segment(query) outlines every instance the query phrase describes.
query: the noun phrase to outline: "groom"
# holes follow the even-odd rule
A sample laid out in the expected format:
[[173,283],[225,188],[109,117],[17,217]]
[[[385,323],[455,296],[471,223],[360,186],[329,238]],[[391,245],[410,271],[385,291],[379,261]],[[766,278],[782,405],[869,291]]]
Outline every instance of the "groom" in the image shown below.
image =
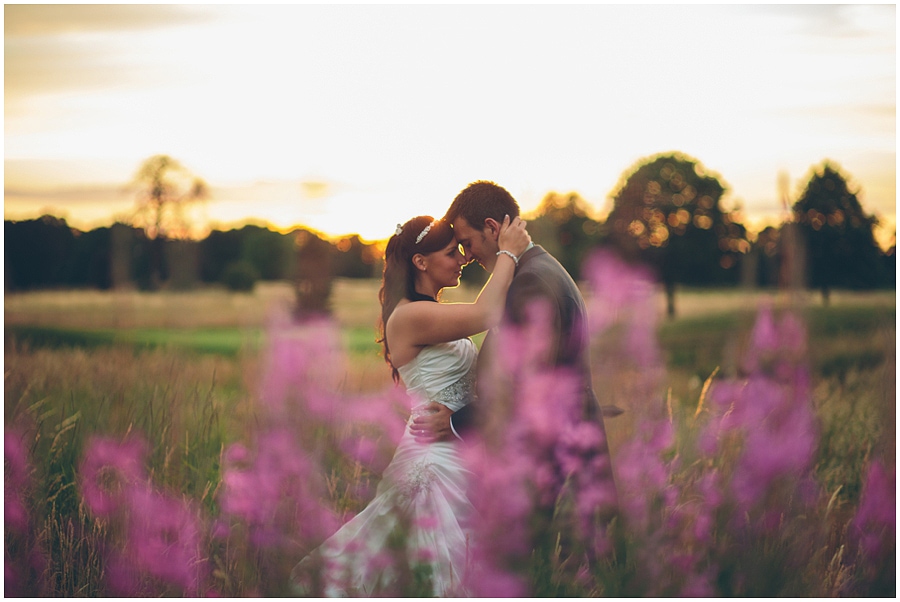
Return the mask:
[[[585,302],[575,282],[558,261],[538,245],[533,245],[516,259],[516,272],[508,291],[503,323],[507,327],[531,327],[536,303],[549,310],[548,346],[540,351],[538,369],[549,371],[556,370],[576,375],[580,394],[580,419],[590,421],[599,427],[603,440],[597,452],[601,464],[610,467],[600,477],[611,491],[615,490],[602,414],[593,390],[590,371],[589,342]],[[504,215],[519,216],[519,206],[507,190],[492,182],[478,181],[469,185],[455,198],[444,218],[452,223],[457,240],[463,247],[467,261],[475,260],[491,273],[499,256],[498,235]],[[465,439],[467,434],[482,426],[483,416],[476,405],[469,404],[454,414],[445,406],[433,402],[430,407],[435,413],[419,416],[414,420],[413,431],[421,431],[420,440],[448,440],[454,436]],[[489,333],[485,339],[479,359],[479,393],[485,394],[485,365],[490,363],[495,335]],[[556,404],[557,400],[547,399],[547,404]]]

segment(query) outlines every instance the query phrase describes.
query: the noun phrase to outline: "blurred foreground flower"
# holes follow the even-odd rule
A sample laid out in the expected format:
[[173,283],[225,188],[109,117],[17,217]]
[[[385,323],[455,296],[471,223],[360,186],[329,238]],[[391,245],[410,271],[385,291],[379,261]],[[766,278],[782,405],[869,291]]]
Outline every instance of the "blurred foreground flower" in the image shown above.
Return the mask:
[[96,436],[91,438],[87,444],[79,470],[82,497],[89,509],[98,516],[109,516],[120,508],[128,499],[132,488],[146,481],[145,461],[149,450],[147,444],[141,439],[134,436],[122,442],[109,437]]
[[306,451],[298,443],[292,429],[270,429],[259,435],[255,452],[249,452],[243,445],[234,444],[225,451],[223,458],[223,489],[219,497],[223,515],[239,519],[248,525],[252,542],[258,546],[281,547],[298,537],[305,541],[315,541],[332,532],[338,525],[337,517],[323,502],[320,467],[312,462]]
[[4,434],[4,460],[5,468],[4,491],[4,504],[5,524],[6,528],[21,533],[26,533],[28,529],[28,512],[25,501],[25,496],[31,485],[32,468],[29,461],[29,454],[25,444],[23,435],[17,431],[7,429]]
[[851,595],[884,596],[893,596],[896,592],[896,475],[895,465],[888,468],[878,459],[871,461],[863,487],[860,504],[849,530],[850,541],[863,561],[861,585],[855,588],[860,591],[847,592]]
[[168,495],[153,491],[148,487],[134,487],[129,494],[126,527],[126,539],[122,550],[116,551],[111,558],[110,585],[114,593],[132,596],[142,594],[141,581],[147,576],[157,579],[176,588],[175,592],[187,596],[198,596],[206,573],[205,562],[201,553],[202,533],[202,522],[198,512],[187,502]]
[[109,521],[112,540],[107,551],[107,579],[112,595],[139,596],[160,592],[158,588],[147,581],[157,579],[165,590],[175,594],[193,596],[198,595],[206,572],[201,553],[202,520],[198,511],[188,502],[154,490],[144,467],[149,448],[143,438],[132,435],[124,440],[98,436],[92,437],[87,443],[79,470],[82,498],[88,509],[96,516]]
[[468,465],[475,475],[470,498],[479,512],[471,553],[472,557],[468,588],[477,596],[522,596],[551,591],[548,572],[564,570],[571,579],[584,563],[602,556],[611,549],[605,531],[617,503],[605,431],[597,418],[599,411],[576,367],[555,365],[553,345],[564,344],[552,337],[550,306],[539,301],[526,308],[524,324],[504,324],[494,336],[486,368],[479,374],[482,415],[481,441],[466,450]]
[[34,518],[30,506],[34,483],[34,472],[24,431],[17,428],[7,428],[4,432],[4,461],[5,467],[4,490],[4,512],[5,540],[4,567],[4,594],[9,597],[41,595],[45,588],[41,579],[48,562],[48,555],[36,536]]
[[342,347],[339,328],[333,321],[325,318],[313,319],[298,323],[286,316],[274,315],[267,329],[267,342],[264,354],[264,372],[260,396],[272,418],[279,419],[299,413],[309,419],[332,424],[337,409],[334,394],[346,373],[345,357]]

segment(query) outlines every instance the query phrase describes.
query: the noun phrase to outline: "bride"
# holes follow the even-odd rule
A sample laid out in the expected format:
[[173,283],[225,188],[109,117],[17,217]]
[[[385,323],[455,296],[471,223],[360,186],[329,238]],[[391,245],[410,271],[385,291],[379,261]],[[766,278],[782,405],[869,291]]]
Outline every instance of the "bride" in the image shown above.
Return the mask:
[[[475,511],[466,494],[470,474],[463,465],[457,441],[436,441],[411,430],[412,419],[423,412],[429,400],[437,402],[455,411],[466,405],[474,391],[476,346],[468,337],[498,325],[516,265],[515,260],[531,242],[523,220],[505,218],[500,230],[497,266],[474,303],[437,303],[443,287],[457,287],[466,258],[461,252],[449,223],[420,215],[399,226],[387,244],[382,286],[379,293],[383,350],[395,382],[402,381],[414,403],[406,430],[370,504],[295,567],[291,578],[297,593],[311,594],[317,588],[327,596],[371,595],[385,592],[400,578],[399,571],[424,571],[430,578],[432,596],[463,596],[469,534]],[[384,555],[396,548],[397,533],[405,534],[405,560],[399,567]]]

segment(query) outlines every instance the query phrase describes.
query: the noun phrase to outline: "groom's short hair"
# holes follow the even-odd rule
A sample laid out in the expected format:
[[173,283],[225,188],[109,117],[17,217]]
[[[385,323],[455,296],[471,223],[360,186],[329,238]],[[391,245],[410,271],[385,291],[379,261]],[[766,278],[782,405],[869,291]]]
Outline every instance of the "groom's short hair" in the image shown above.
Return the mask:
[[493,182],[481,180],[470,184],[457,195],[444,217],[445,220],[451,223],[459,217],[463,217],[471,227],[479,231],[484,230],[486,218],[492,218],[502,223],[504,216],[509,215],[512,219],[520,214],[519,205],[507,190]]

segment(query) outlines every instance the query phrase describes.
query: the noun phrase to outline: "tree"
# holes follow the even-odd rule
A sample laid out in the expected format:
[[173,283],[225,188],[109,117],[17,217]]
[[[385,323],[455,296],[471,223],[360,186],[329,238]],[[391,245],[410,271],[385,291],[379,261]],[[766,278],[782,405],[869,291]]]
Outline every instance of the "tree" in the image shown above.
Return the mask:
[[226,231],[212,230],[208,236],[200,242],[200,274],[202,281],[210,283],[222,281],[227,266],[240,260],[242,256],[242,230],[233,229]]
[[241,258],[253,265],[262,280],[276,280],[289,278],[294,259],[294,237],[277,232],[261,226],[247,225],[242,230]]
[[48,215],[37,219],[21,221],[4,221],[4,232],[5,264],[6,269],[5,284],[11,290],[23,290],[62,286],[68,283],[67,268],[71,260],[75,243],[75,233],[63,219]]
[[858,191],[851,190],[850,185],[838,166],[827,160],[813,169],[809,181],[797,202],[793,206],[793,219],[799,230],[806,252],[808,284],[821,290],[824,302],[828,302],[831,289],[837,287],[858,289],[877,287],[884,279],[882,253],[875,240],[874,228],[877,224],[877,218],[865,214],[857,197]]
[[313,232],[301,229],[294,233],[297,258],[295,282],[295,318],[301,321],[330,314],[330,298],[334,277],[333,265],[334,248],[330,243]]
[[628,172],[613,199],[614,205],[605,225],[606,243],[614,247],[625,259],[648,264],[656,270],[666,289],[668,315],[675,316],[675,287],[677,283],[694,285],[733,284],[738,281],[741,256],[750,250],[745,227],[737,221],[735,213],[724,210],[720,203],[727,188],[714,175],[708,174],[698,161],[680,153],[668,153],[641,160]]
[[102,227],[85,232],[74,230],[74,244],[67,266],[67,285],[75,287],[82,287],[87,286],[104,290],[112,288],[111,249],[111,237],[112,229],[108,227]]
[[529,231],[532,235],[534,241],[544,247],[575,277],[579,274],[584,258],[592,248],[596,246],[597,235],[600,230],[600,224],[591,217],[592,209],[584,199],[576,193],[560,194],[551,192],[544,197],[536,210],[527,218]]
[[375,245],[365,243],[358,235],[344,236],[335,242],[335,276],[347,278],[371,278],[375,276],[374,269],[379,251]]
[[167,237],[174,238],[185,238],[189,231],[189,225],[184,216],[184,209],[188,204],[204,199],[208,196],[208,188],[203,180],[193,175],[176,160],[166,155],[156,155],[144,161],[135,176],[134,182],[139,188],[138,208],[135,218],[136,225],[145,229],[149,238]]
[[134,220],[135,225],[144,229],[149,239],[153,241],[150,260],[151,278],[154,288],[158,287],[163,279],[163,241],[167,238],[183,239],[188,237],[190,228],[184,215],[185,206],[208,197],[208,188],[203,180],[194,176],[177,161],[166,155],[156,155],[143,162],[134,178],[133,184],[138,187],[138,206]]

